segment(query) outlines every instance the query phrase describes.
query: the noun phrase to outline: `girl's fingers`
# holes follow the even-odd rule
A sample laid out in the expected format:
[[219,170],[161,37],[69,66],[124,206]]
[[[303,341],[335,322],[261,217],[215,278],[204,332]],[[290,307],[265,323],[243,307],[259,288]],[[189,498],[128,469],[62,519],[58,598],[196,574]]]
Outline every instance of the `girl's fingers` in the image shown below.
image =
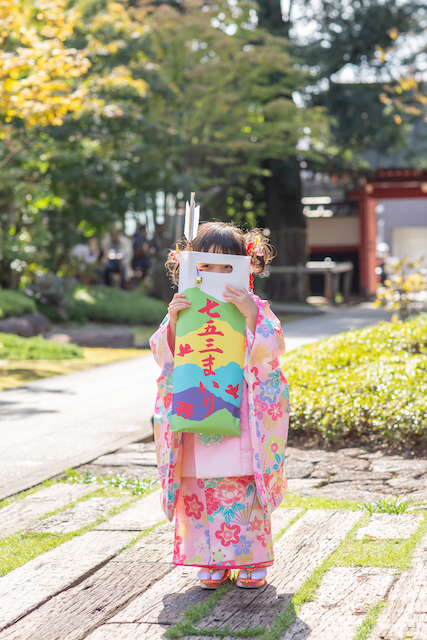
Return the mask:
[[[188,309],[191,305],[191,301],[186,299],[184,293],[177,293],[170,302],[168,307],[169,315],[174,316],[178,314],[178,311],[183,311],[184,309]],[[180,296],[179,298],[175,296]]]
[[180,310],[181,310],[189,308],[190,305],[186,304],[187,305],[176,305],[169,307],[169,311],[170,313],[174,313]]

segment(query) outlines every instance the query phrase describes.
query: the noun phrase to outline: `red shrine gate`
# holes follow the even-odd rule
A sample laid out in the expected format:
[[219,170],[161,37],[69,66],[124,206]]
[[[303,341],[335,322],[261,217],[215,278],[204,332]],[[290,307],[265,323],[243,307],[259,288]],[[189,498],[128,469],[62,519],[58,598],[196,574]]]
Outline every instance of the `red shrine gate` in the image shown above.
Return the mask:
[[[417,244],[418,254],[427,257],[427,171],[419,171],[411,169],[388,169],[378,171],[366,180],[363,188],[351,191],[345,201],[334,201],[329,197],[316,196],[303,198],[304,212],[307,217],[308,243],[309,260],[319,261],[329,257],[337,261],[352,261],[356,271],[353,282],[353,292],[358,291],[368,296],[375,294],[378,277],[375,272],[378,263],[376,248],[378,240],[388,242],[392,253],[401,258],[408,253],[405,247],[397,250],[393,237],[399,232],[412,233],[412,244]],[[385,236],[379,238],[378,219],[381,218]],[[379,212],[378,204],[382,205],[383,214]]]
[[427,172],[408,169],[378,170],[372,177],[367,179],[363,189],[350,193],[351,197],[358,199],[359,205],[360,237],[359,253],[360,259],[360,290],[367,295],[375,294],[378,278],[374,271],[377,265],[376,251],[377,237],[377,218],[376,207],[379,201],[388,201],[396,199],[400,199],[405,206],[402,210],[402,216],[400,220],[403,227],[411,207],[411,202],[405,203],[404,201],[414,199],[424,199],[422,210],[419,206],[415,223],[421,227],[427,227]]

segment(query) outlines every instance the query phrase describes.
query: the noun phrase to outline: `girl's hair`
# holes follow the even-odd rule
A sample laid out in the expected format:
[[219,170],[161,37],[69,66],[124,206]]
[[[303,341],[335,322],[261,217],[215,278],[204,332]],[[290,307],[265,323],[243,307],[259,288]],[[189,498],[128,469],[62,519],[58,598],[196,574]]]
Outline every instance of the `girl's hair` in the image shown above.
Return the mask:
[[[254,256],[253,274],[258,275],[262,273],[274,256],[274,251],[271,245],[260,229],[254,228],[245,232],[233,223],[226,223],[219,221],[201,223],[197,235],[192,244],[194,251],[203,252],[208,252],[212,247],[213,253],[218,253],[247,256],[247,246],[255,242],[258,235],[259,241],[258,245],[259,251]],[[174,261],[170,255],[169,255],[165,265],[174,284],[178,285],[179,275],[179,262]],[[190,250],[184,238],[180,243],[180,251]]]

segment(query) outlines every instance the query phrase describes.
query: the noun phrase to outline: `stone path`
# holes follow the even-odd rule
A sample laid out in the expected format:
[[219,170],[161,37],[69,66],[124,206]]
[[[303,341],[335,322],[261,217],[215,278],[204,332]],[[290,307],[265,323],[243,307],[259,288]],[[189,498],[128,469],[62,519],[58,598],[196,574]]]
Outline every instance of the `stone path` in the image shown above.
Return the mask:
[[87,462],[124,444],[145,438],[152,433],[151,417],[154,405],[158,368],[150,353],[143,357],[126,360],[76,373],[58,376],[29,383],[25,386],[0,392],[0,499],[28,488],[46,480],[70,467]]
[[[427,502],[427,459],[406,459],[402,457],[385,455],[380,452],[370,453],[360,448],[348,448],[333,452],[317,449],[303,450],[291,446],[287,448],[286,461],[286,472],[289,483],[288,487],[291,492],[298,491],[301,496],[312,496],[343,500],[370,501],[401,496],[410,497],[414,503]],[[82,472],[86,470],[95,475],[108,475],[125,472],[129,475],[141,478],[156,477],[157,473],[154,443],[132,443],[113,453],[105,455],[86,465],[81,465],[78,469]]]
[[[109,498],[95,495],[103,485],[59,482],[0,509],[0,572],[3,550],[17,538],[14,533],[22,530],[38,539],[51,531],[74,536],[0,577],[0,640],[128,640],[165,638],[165,634],[186,640],[201,640],[208,635],[226,638],[256,637],[265,640],[351,640],[364,637],[379,640],[427,639],[427,524],[422,502],[427,502],[427,461],[365,453],[362,449],[345,449],[335,454],[321,450],[304,450],[290,447],[287,460],[290,492],[283,507],[274,512],[275,564],[268,570],[268,583],[260,590],[243,590],[230,583],[220,595],[199,588],[195,568],[172,566],[173,524],[167,523],[159,505],[158,490],[140,499],[126,492]],[[111,454],[102,455],[87,467],[87,473],[103,476],[119,472],[142,479],[156,476],[154,444],[133,443]],[[421,508],[401,515],[369,514],[348,500],[370,502],[399,495],[412,496],[413,505]]]

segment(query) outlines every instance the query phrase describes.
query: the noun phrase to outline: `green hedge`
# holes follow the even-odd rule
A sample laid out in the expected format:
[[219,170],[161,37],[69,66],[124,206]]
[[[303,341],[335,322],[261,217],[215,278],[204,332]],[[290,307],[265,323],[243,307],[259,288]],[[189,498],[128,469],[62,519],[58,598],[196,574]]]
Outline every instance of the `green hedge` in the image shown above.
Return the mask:
[[291,388],[291,429],[318,434],[326,442],[334,443],[353,437],[380,441],[411,448],[427,435],[427,315],[422,315],[400,324],[383,323],[376,327],[344,333],[295,350],[284,356],[281,362]]
[[5,289],[0,289],[0,318],[19,316],[26,314],[32,314],[36,313],[36,306],[34,300],[30,298],[22,292]]
[[11,360],[63,360],[83,357],[83,352],[82,348],[76,345],[59,344],[50,340],[46,340],[41,337],[22,338],[13,334],[0,333],[0,360],[6,359]]
[[143,324],[155,324],[160,323],[167,311],[166,304],[161,301],[142,295],[137,292],[130,292],[106,286],[78,286],[67,298],[69,305],[67,312],[70,318],[79,321],[89,320],[116,323]]

